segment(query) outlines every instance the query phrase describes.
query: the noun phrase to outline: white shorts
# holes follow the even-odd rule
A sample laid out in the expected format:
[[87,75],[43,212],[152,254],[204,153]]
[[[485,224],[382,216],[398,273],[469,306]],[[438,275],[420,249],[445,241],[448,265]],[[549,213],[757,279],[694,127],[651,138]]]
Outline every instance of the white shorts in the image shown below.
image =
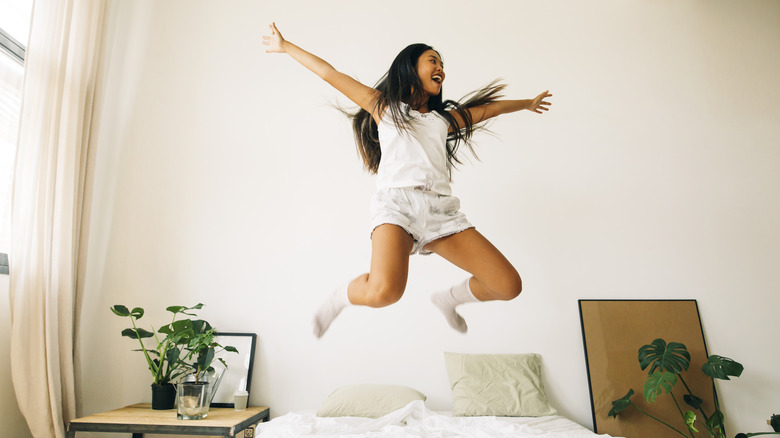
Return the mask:
[[460,202],[457,197],[439,194],[414,188],[387,188],[378,190],[371,200],[371,232],[381,225],[386,224],[393,224],[402,228],[414,238],[414,245],[410,254],[419,253],[423,255],[428,255],[432,253],[424,249],[425,245],[437,239],[458,233],[474,227],[460,211]]

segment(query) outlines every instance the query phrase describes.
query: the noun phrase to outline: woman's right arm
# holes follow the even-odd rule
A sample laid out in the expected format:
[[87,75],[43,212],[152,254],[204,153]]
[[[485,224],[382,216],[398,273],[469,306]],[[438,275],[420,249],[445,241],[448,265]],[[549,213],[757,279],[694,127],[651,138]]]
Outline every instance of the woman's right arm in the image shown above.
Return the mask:
[[322,59],[304,50],[292,43],[284,39],[274,23],[270,26],[270,35],[263,36],[263,44],[269,46],[267,53],[286,53],[301,64],[316,74],[351,100],[376,118],[375,111],[375,103],[379,93],[376,89],[366,86],[353,78],[339,71]]

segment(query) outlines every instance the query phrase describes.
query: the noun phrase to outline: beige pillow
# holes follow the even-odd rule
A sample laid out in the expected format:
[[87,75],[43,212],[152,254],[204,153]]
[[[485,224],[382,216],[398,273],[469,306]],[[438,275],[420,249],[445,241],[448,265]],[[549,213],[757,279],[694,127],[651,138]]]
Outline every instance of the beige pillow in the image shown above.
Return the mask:
[[340,387],[330,394],[317,412],[317,416],[324,417],[339,417],[344,416],[378,418],[404,407],[414,400],[426,401],[426,396],[418,391],[404,386],[373,384],[359,384]]
[[523,416],[534,417],[558,414],[556,410],[550,406],[542,384],[541,373],[541,356],[537,354],[502,354],[488,355],[445,353],[445,362],[451,385],[453,401],[453,414],[457,416]]

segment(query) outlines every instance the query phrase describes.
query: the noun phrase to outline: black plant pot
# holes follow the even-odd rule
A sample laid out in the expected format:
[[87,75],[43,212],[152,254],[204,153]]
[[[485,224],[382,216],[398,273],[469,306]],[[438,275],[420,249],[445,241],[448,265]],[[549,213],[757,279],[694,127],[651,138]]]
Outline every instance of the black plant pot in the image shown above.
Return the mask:
[[780,432],[780,415],[776,414],[771,416],[770,423],[771,426],[775,432]]
[[157,385],[151,384],[152,394],[152,410],[166,410],[173,409],[174,407],[176,395],[176,388],[173,384]]

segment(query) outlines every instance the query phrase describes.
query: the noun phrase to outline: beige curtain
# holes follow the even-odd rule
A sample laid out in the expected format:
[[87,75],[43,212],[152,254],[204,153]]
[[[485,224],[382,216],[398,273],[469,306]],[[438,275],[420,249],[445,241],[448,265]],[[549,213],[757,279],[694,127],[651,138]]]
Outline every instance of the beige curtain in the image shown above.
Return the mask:
[[10,253],[11,355],[12,378],[19,406],[35,438],[65,437],[64,424],[75,417],[74,348],[74,326],[78,248],[88,141],[92,116],[92,106],[105,9],[103,0],[35,0],[26,60],[19,143],[15,168],[12,208],[12,236]]

